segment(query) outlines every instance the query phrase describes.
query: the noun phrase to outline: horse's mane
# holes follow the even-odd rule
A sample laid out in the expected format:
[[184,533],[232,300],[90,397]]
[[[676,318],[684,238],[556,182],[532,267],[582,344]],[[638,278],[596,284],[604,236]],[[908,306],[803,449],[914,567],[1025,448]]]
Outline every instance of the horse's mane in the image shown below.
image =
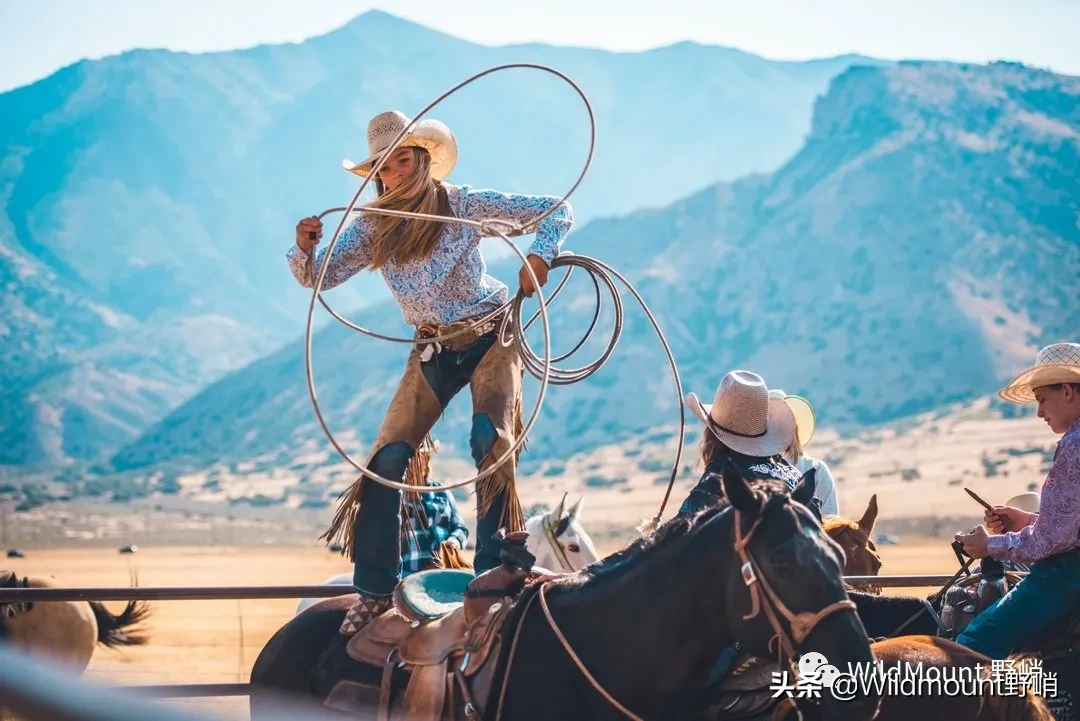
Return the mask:
[[857,522],[845,518],[841,516],[826,516],[823,520],[823,530],[827,533],[836,530],[845,529],[860,530]]
[[[567,588],[580,586],[591,580],[606,578],[625,569],[639,565],[665,548],[698,530],[715,517],[724,513],[731,507],[727,497],[721,497],[715,503],[692,515],[678,515],[661,525],[654,533],[638,539],[623,549],[573,574],[568,574],[553,582],[551,586]],[[782,481],[770,478],[749,480],[752,489],[763,492],[767,499],[787,493],[787,485]]]

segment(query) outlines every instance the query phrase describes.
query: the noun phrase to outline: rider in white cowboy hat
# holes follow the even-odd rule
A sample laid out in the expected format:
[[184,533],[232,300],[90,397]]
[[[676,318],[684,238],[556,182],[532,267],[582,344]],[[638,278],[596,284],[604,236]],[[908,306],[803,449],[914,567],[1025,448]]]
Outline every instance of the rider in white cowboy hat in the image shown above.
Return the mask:
[[794,440],[796,432],[796,418],[790,406],[781,399],[771,397],[763,377],[745,370],[734,370],[725,375],[718,386],[712,404],[703,404],[694,393],[688,393],[685,400],[688,407],[707,426],[701,443],[702,462],[706,465],[702,477],[680,507],[679,514],[693,514],[713,504],[723,496],[721,481],[723,465],[730,460],[745,478],[775,478],[784,480],[792,490],[802,476],[781,454]]
[[1038,402],[1038,414],[1055,434],[1063,434],[1042,488],[1037,513],[1012,506],[995,506],[983,516],[987,527],[998,535],[989,535],[982,525],[969,534],[958,533],[956,537],[972,557],[1031,564],[1029,574],[996,603],[973,619],[956,641],[994,659],[1002,659],[1042,632],[1075,615],[1080,608],[1080,343],[1059,343],[1044,347],[1039,353],[1034,366],[1021,373],[998,394],[1004,399],[1017,403]]
[[812,468],[816,470],[815,481],[815,496],[820,502],[822,515],[839,515],[839,504],[834,480],[828,465],[823,461],[805,454],[804,449],[810,442],[816,429],[816,414],[810,402],[801,396],[790,395],[780,389],[773,389],[769,391],[771,397],[782,399],[791,407],[796,419],[797,432],[792,443],[784,452],[785,459],[792,463],[801,473],[805,473]]
[[[524,369],[517,349],[497,342],[499,316],[477,327],[479,320],[502,307],[508,299],[508,287],[487,274],[480,250],[481,230],[473,226],[360,211],[349,219],[329,260],[322,291],[336,287],[363,270],[380,270],[418,340],[440,337],[444,341],[414,344],[365,466],[380,476],[418,486],[426,485],[415,454],[429,439],[429,432],[455,396],[468,385],[474,405],[470,445],[476,466],[484,470],[509,453],[523,430],[521,391]],[[536,236],[527,253],[527,263],[542,286],[573,222],[571,206],[555,196],[510,194],[445,183],[457,160],[457,141],[445,124],[434,120],[413,121],[397,110],[372,117],[367,128],[368,158],[359,163],[344,161],[345,170],[366,178],[382,162],[373,180],[378,198],[362,207],[482,221],[504,221]],[[330,543],[340,535],[354,562],[353,585],[360,598],[347,615],[340,632],[350,635],[388,607],[401,576],[401,492],[361,476],[344,497],[324,538]],[[524,532],[524,520],[516,492],[514,456],[496,471],[477,483],[477,529],[474,567],[478,574],[499,564],[500,547],[493,537],[501,527],[510,532]],[[295,241],[286,254],[290,269],[301,286],[308,287],[327,260],[325,250],[314,253],[322,233],[322,222],[311,216],[297,223]],[[518,279],[524,296],[535,292],[527,267],[523,266]]]

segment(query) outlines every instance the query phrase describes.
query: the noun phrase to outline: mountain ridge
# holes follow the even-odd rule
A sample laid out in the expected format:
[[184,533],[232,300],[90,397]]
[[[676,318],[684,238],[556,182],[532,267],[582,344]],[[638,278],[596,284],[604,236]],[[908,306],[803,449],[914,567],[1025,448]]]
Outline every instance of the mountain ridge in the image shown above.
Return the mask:
[[[16,428],[28,451],[0,457],[18,464],[34,457],[61,464],[113,452],[125,439],[129,411],[149,423],[234,367],[201,361],[210,354],[244,363],[297,337],[309,300],[287,272],[282,258],[297,218],[346,203],[359,181],[340,169],[340,159],[364,154],[363,128],[371,115],[390,106],[413,112],[471,73],[505,62],[538,62],[559,68],[584,87],[598,116],[598,143],[591,170],[572,199],[581,228],[593,217],[619,217],[643,206],[661,207],[705,185],[752,170],[770,170],[796,150],[809,126],[812,102],[845,61],[801,65],[698,47],[630,54],[546,47],[504,48],[477,45],[377,12],[304,42],[198,54],[142,49],[68,66],[37,82],[0,94],[0,248],[49,277],[32,291],[49,297],[47,318],[80,317],[79,303],[88,303],[125,322],[123,333],[94,320],[71,336],[29,333],[32,323],[19,331],[30,366],[0,362],[0,384],[9,389],[33,377],[54,379],[11,400],[0,418],[0,428]],[[561,81],[542,72],[501,72],[466,88],[433,112],[453,127],[463,151],[452,180],[517,192],[562,194],[574,179],[588,142],[580,100]],[[56,379],[81,377],[93,365],[103,397],[129,393],[131,383],[174,384],[164,396],[151,392],[140,409],[106,410]],[[122,365],[136,358],[128,347],[112,360],[90,350],[123,334],[147,338],[144,368],[154,366],[156,375],[136,382]],[[336,308],[361,308],[388,296],[379,278],[366,277],[326,295]],[[192,323],[201,318],[241,329],[234,348],[203,346]],[[64,415],[105,418],[120,434],[108,442],[77,439],[79,433],[95,436],[82,424],[65,430]],[[193,346],[172,352],[176,367],[156,347],[168,332],[189,335]],[[25,293],[16,287],[1,302],[21,307]],[[697,128],[690,142],[670,129]],[[85,449],[73,457],[61,450],[66,446]],[[491,256],[507,252],[495,243]]]
[[[635,284],[657,316],[678,360],[684,388],[706,396],[723,371],[735,367],[755,369],[772,385],[810,397],[826,426],[847,427],[879,423],[990,393],[1043,345],[1080,326],[1080,311],[1072,301],[1080,274],[1080,190],[1074,180],[1080,164],[1080,79],[1004,63],[985,66],[910,63],[893,68],[848,70],[815,106],[814,136],[776,173],[710,187],[664,208],[591,223],[570,236],[565,249],[606,259]],[[295,343],[188,402],[112,459],[118,471],[224,462],[285,463],[299,451],[326,448],[303,384],[303,347]],[[666,364],[644,317],[630,309],[622,343],[606,366],[584,383],[551,392],[523,463],[533,464],[647,432],[678,411],[672,383],[659,374]],[[399,375],[403,355],[370,353],[369,341],[332,326],[313,338],[316,382],[328,421],[352,451],[363,454]],[[558,352],[589,322],[592,291],[572,282],[551,314]],[[468,401],[456,401],[435,430],[450,456],[467,456]],[[362,311],[359,322],[369,328],[389,305]],[[530,412],[536,381],[526,378],[526,413]],[[492,273],[512,273],[511,263],[492,266]],[[207,445],[203,434],[213,426],[214,441]],[[529,342],[540,347],[535,328]]]

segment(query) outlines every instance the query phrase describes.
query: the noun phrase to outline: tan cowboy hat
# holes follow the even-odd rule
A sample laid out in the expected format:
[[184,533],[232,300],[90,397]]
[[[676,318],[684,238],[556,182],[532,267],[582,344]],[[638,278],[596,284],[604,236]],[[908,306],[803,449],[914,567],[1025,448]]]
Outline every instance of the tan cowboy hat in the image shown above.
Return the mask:
[[810,402],[801,396],[789,395],[784,390],[774,389],[769,391],[770,397],[784,400],[790,407],[795,416],[800,445],[804,447],[810,443],[816,429],[816,414]]
[[724,444],[736,452],[755,457],[767,457],[781,453],[792,443],[796,430],[796,418],[790,407],[783,399],[771,398],[763,377],[749,371],[735,370],[725,375],[717,388],[713,404],[703,405],[694,393],[688,393],[685,398],[686,404]]
[[1016,403],[1027,403],[1036,401],[1033,389],[1049,385],[1064,383],[1080,383],[1080,343],[1060,343],[1047,346],[1040,350],[1034,366],[1017,375],[999,394],[1002,399]]
[[1016,508],[1031,513],[1038,513],[1040,509],[1040,503],[1041,499],[1040,494],[1033,492],[1026,492],[1013,497],[1008,500],[1005,505]]
[[[431,175],[436,180],[443,180],[451,173],[456,164],[458,151],[456,138],[444,123],[433,119],[424,119],[413,125],[397,147],[418,147],[426,149],[431,157]],[[343,166],[346,170],[362,177],[367,177],[372,167],[398,136],[413,120],[399,111],[393,110],[378,114],[369,121],[367,135],[369,158],[359,163],[344,159]]]

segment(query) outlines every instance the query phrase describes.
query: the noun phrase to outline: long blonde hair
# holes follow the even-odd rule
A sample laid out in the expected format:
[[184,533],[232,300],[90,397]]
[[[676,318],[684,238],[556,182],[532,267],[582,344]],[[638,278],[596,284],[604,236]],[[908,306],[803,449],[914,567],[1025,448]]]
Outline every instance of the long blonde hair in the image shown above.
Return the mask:
[[800,461],[804,454],[804,450],[799,438],[798,429],[796,429],[793,440],[783,454],[792,465],[796,465]]
[[[445,226],[442,222],[375,215],[375,228],[371,242],[371,262],[368,267],[375,271],[392,260],[399,264],[429,257],[437,245]],[[429,153],[423,148],[411,147],[416,162],[414,171],[393,189],[386,190],[380,179],[374,178],[379,196],[366,207],[382,208],[436,215],[439,207],[438,188],[430,173],[431,161]]]

